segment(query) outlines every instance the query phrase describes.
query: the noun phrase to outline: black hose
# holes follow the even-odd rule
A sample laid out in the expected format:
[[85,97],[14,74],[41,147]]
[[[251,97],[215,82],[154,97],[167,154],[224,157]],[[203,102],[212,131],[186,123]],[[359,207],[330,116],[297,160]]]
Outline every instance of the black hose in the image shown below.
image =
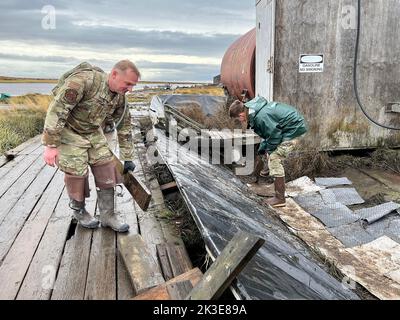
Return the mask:
[[354,77],[353,84],[354,82],[354,90],[357,101],[358,104],[361,110],[367,118],[368,120],[377,125],[386,129],[395,130],[400,130],[400,128],[398,127],[393,127],[382,124],[378,122],[370,116],[369,115],[366,111],[362,103],[361,102],[358,90],[357,73],[357,65],[359,49],[359,44],[361,29],[361,0],[358,0],[357,29],[357,34],[355,50],[354,69],[353,75]]

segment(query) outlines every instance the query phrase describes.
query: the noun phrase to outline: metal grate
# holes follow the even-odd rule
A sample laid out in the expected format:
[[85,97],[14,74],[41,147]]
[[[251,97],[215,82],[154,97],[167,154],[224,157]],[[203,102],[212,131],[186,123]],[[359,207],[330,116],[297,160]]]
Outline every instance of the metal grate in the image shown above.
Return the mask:
[[352,183],[348,178],[344,177],[342,178],[315,178],[315,181],[318,186],[329,187],[331,187],[343,185],[352,185]]
[[330,204],[338,202],[344,205],[350,205],[361,204],[365,202],[358,193],[356,189],[354,188],[335,188],[333,189],[327,189],[319,191],[321,195],[323,200],[326,204]]
[[310,214],[316,217],[320,220],[328,227],[335,227],[340,225],[349,224],[358,220],[360,218],[352,212],[349,208],[344,205],[340,203],[333,203],[325,206],[319,209],[315,212]]

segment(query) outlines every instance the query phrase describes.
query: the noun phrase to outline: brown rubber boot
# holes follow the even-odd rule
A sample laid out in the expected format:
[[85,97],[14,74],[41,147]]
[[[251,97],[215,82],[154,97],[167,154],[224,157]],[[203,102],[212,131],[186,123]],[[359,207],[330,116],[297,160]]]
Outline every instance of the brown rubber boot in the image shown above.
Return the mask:
[[99,227],[100,222],[86,211],[85,206],[85,198],[89,197],[90,193],[88,181],[88,176],[77,176],[65,174],[64,182],[70,199],[69,207],[73,210],[73,214],[75,218],[79,223],[83,227],[93,229]]
[[79,202],[73,199],[71,199],[69,205],[70,207],[73,211],[75,219],[76,219],[81,226],[87,228],[91,229],[95,229],[99,227],[100,223],[100,221],[95,218],[86,211],[85,206],[85,202]]
[[275,195],[272,199],[268,199],[264,202],[274,207],[283,207],[286,205],[285,196],[285,177],[276,177],[274,182],[275,190]]

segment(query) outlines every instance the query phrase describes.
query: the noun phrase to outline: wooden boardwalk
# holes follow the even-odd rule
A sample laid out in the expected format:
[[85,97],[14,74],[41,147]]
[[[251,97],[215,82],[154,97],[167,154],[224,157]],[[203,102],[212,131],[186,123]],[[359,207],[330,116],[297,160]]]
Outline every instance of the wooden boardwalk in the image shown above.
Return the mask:
[[[118,238],[127,235],[117,234],[109,229],[101,228],[93,231],[76,226],[72,219],[71,211],[68,206],[69,201],[63,182],[63,174],[58,170],[45,165],[42,154],[44,149],[40,144],[40,138],[36,137],[13,151],[15,158],[8,162],[4,159],[0,159],[0,299],[104,299],[111,300],[132,298],[135,294],[121,257],[118,252]],[[129,235],[141,233],[154,259],[158,264],[156,245],[165,243],[183,245],[182,240],[176,237],[166,224],[157,219],[157,214],[165,208],[163,196],[156,178],[148,167],[145,148],[140,133],[139,123],[135,122],[135,155],[136,173],[146,184],[152,192],[153,198],[148,211],[144,212],[135,204],[127,190],[123,189],[123,197],[117,197],[117,208],[130,225]],[[91,196],[87,201],[88,212],[96,212],[96,192],[92,175],[90,175]],[[136,121],[145,115],[137,112]]]

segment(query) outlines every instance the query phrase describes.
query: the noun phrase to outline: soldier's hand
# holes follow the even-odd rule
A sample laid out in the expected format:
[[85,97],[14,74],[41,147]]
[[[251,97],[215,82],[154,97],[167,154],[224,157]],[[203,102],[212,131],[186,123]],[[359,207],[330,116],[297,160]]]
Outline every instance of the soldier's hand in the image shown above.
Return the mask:
[[45,148],[44,155],[44,159],[47,165],[54,167],[58,160],[58,157],[59,153],[57,148],[51,147],[46,146]]
[[134,163],[131,161],[125,161],[124,164],[124,169],[123,174],[125,174],[129,171],[134,171],[135,167],[136,167]]

